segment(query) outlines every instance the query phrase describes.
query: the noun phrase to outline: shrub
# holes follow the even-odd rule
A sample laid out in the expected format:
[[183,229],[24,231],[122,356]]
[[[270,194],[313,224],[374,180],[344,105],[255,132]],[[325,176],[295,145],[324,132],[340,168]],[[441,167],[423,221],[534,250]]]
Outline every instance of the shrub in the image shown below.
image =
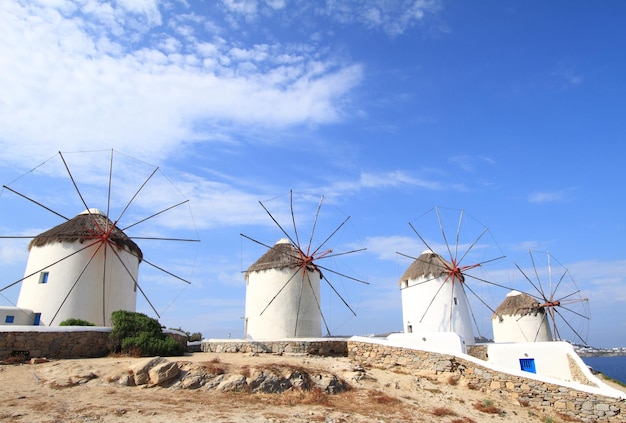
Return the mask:
[[441,417],[448,416],[456,416],[457,414],[452,410],[448,408],[444,407],[438,407],[434,409],[430,412],[435,416]]
[[204,338],[203,337],[201,332],[193,332],[189,338],[189,341],[200,341]]
[[474,404],[474,408],[481,412],[491,414],[499,414],[503,411],[494,405],[493,401],[489,400],[484,400],[481,402],[479,401]]
[[171,337],[165,336],[162,338],[157,338],[146,332],[142,332],[137,336],[124,338],[121,343],[122,350],[130,352],[134,351],[138,351],[141,356],[169,356],[182,355],[184,351],[180,344]]
[[151,356],[153,355],[164,356],[183,355],[185,348],[172,338],[163,333],[162,328],[158,321],[140,313],[121,310],[112,313],[111,320],[113,327],[110,336],[113,352],[145,356]]
[[75,318],[69,318],[59,323],[59,326],[96,326],[92,323],[81,319]]

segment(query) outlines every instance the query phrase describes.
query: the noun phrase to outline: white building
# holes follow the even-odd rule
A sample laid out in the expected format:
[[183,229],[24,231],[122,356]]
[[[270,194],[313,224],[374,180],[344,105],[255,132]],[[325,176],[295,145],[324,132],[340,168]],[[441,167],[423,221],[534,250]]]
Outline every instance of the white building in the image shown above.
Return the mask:
[[518,343],[535,342],[547,342],[553,340],[548,319],[544,308],[534,299],[528,295],[515,291],[511,291],[502,303],[495,311],[492,317],[492,323],[494,339],[495,343],[514,342]]
[[39,317],[31,310],[14,307],[0,306],[0,325],[38,325],[39,323],[38,319]]
[[451,272],[453,266],[439,255],[427,249],[406,269],[399,282],[401,293],[404,334],[455,333],[460,336],[464,345],[471,345],[475,343],[468,302],[463,287],[464,279],[462,275]]
[[136,311],[136,283],[138,275],[138,266],[142,259],[142,253],[138,246],[118,228],[98,209],[91,209],[35,237],[29,245],[29,256],[17,303],[18,308],[32,310],[35,320],[46,326],[54,326],[69,318],[82,319],[99,326],[109,326],[111,313],[118,310]]
[[321,272],[313,263],[301,267],[301,252],[286,239],[281,239],[251,266],[247,270],[245,275],[246,281],[245,320],[244,337],[256,340],[291,338],[321,337],[321,330],[320,288]]

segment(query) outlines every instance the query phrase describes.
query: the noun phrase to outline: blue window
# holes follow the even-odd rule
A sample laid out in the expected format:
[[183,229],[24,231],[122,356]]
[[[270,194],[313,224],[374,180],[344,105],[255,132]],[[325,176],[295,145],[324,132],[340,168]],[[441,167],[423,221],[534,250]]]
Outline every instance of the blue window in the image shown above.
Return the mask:
[[45,284],[48,282],[49,272],[41,272],[40,274],[39,283],[41,284]]
[[14,316],[12,315],[7,315],[5,318],[5,323],[10,324],[12,324],[14,321]]
[[522,371],[524,371],[532,373],[536,373],[535,360],[531,358],[526,358],[528,359],[520,359],[520,366]]
[[33,325],[37,325],[36,326],[40,325],[41,313],[35,313]]

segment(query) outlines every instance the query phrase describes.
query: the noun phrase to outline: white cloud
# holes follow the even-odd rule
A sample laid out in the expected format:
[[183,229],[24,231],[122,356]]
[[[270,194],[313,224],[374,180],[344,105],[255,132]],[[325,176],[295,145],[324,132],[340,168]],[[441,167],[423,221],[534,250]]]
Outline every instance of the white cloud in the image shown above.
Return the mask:
[[147,156],[166,154],[184,142],[214,139],[213,124],[275,127],[336,121],[342,117],[341,101],[362,79],[362,68],[357,64],[340,65],[313,55],[308,48],[286,47],[279,44],[242,47],[229,44],[220,38],[198,39],[187,30],[184,35],[166,33],[156,3],[147,1],[135,4],[129,1],[113,5],[90,2],[82,3],[82,14],[63,3],[56,8],[52,5],[24,6],[16,2],[4,2],[0,7],[3,20],[0,30],[3,77],[0,81],[0,141],[4,160],[17,160],[27,157],[49,156],[52,151],[42,151],[41,144],[54,145],[53,150],[73,150],[101,145]]
[[368,237],[366,240],[366,247],[368,252],[377,255],[379,259],[386,260],[399,260],[406,261],[410,265],[410,259],[406,258],[402,258],[398,253],[406,254],[416,258],[425,248],[421,242],[417,237],[393,236],[378,236],[376,237]]

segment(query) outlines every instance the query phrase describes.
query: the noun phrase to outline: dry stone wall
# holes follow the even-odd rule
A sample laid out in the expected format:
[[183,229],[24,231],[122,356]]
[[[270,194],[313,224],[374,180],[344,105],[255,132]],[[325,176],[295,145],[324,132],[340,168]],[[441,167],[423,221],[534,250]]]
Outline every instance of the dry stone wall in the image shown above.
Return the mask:
[[395,347],[374,343],[361,342],[348,340],[349,357],[364,366],[383,368],[393,368],[399,365],[408,371],[431,371],[437,374],[446,373],[457,377],[470,389],[507,396],[522,403],[552,410],[559,413],[588,422],[626,422],[626,405],[624,400],[588,393],[560,385],[548,383],[529,378],[498,372],[470,361],[450,355]]
[[106,356],[109,352],[108,344],[109,340],[109,332],[88,330],[82,331],[14,331],[0,332],[0,359],[4,359],[13,355],[22,355],[28,357],[67,358],[89,358]]
[[329,340],[305,339],[293,339],[289,340],[269,341],[233,340],[210,340],[202,342],[202,352],[231,353],[278,353],[307,354],[325,356],[348,356],[346,339]]
[[[47,327],[43,330],[13,331],[0,331],[0,360],[13,356],[54,358],[58,359],[75,358],[90,358],[107,356],[111,350],[109,340],[110,328],[103,328],[79,330],[74,327],[67,327],[53,328]],[[175,331],[167,331],[163,332],[173,338],[185,348],[187,340],[185,335]]]

